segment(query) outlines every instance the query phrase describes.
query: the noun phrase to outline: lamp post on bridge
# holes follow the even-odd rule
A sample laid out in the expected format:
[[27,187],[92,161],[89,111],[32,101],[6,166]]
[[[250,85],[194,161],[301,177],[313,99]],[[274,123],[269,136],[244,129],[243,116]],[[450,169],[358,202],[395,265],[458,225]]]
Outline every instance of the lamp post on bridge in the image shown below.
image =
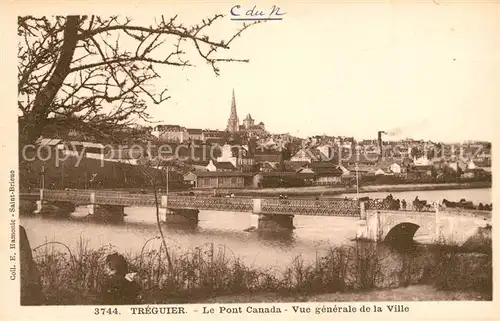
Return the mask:
[[358,169],[358,165],[356,162],[355,166],[356,174],[356,193],[358,202],[359,204],[359,180]]
[[43,190],[45,186],[45,166],[42,165],[41,168],[41,180],[40,185],[41,183],[41,189]]
[[165,167],[166,171],[166,192],[168,196],[169,190],[169,166],[167,166]]
[[62,162],[61,165],[61,189],[64,189],[64,162]]

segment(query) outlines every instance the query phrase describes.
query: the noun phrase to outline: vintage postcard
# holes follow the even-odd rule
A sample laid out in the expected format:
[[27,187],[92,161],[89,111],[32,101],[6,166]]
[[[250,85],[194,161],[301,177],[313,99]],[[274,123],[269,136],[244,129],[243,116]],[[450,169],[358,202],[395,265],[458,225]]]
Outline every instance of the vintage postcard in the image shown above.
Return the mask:
[[494,169],[493,145],[499,134],[497,122],[500,104],[500,1],[406,1],[250,2],[16,1],[2,5],[2,189],[3,223],[1,320],[167,318],[210,320],[230,318],[288,320],[307,318],[339,319],[500,320],[493,262],[499,234],[493,232],[499,192],[493,193]]

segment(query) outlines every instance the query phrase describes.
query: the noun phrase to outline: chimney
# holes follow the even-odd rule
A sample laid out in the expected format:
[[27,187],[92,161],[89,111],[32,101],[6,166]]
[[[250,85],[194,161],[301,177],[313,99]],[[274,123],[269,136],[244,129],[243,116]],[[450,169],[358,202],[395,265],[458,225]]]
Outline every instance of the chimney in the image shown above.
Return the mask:
[[378,131],[378,139],[379,155],[379,160],[381,160],[383,155],[382,142],[382,134],[386,132],[382,131]]

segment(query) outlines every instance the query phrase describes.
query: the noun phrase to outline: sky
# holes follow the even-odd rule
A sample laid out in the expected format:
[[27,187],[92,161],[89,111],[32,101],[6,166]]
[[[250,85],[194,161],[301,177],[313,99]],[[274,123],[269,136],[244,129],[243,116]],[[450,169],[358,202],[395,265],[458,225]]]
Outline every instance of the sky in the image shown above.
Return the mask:
[[[232,90],[235,90],[238,115],[241,121],[249,112],[257,122],[264,122],[268,131],[276,133],[288,133],[302,137],[325,134],[374,139],[378,130],[394,131],[399,134],[392,139],[408,137],[453,142],[471,139],[492,140],[495,133],[494,119],[500,102],[500,2],[448,2],[434,1],[350,2],[301,2],[277,4],[285,14],[280,21],[271,21],[251,27],[223,53],[224,57],[250,59],[250,63],[221,63],[221,76],[216,77],[210,66],[194,58],[195,67],[159,67],[161,79],[154,84],[157,89],[168,87],[171,99],[159,105],[150,104],[148,110],[155,121],[195,128],[225,129],[230,112]],[[227,14],[209,33],[216,38],[230,34],[240,27],[242,22],[231,21],[229,15],[233,2],[169,4],[161,7],[151,2],[139,7],[122,6],[123,12],[139,23],[147,24],[153,12],[170,17],[173,13],[179,13],[179,20],[188,24],[216,13]],[[258,3],[257,8],[268,13],[274,3]],[[239,12],[243,13],[254,5],[242,5]]]

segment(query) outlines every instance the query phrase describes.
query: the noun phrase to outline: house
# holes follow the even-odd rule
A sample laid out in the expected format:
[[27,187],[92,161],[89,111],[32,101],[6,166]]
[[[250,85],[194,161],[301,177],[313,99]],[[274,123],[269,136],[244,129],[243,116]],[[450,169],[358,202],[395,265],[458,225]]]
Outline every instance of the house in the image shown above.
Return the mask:
[[63,141],[60,139],[43,138],[39,138],[36,142],[37,145],[41,147],[47,146],[53,148],[61,149],[61,148],[63,145]]
[[253,177],[253,187],[257,188],[266,187],[281,187],[293,185],[294,186],[304,186],[309,185],[313,183],[315,178],[315,173],[307,173],[285,172],[258,172]]
[[209,161],[197,161],[189,160],[184,162],[186,166],[187,166],[193,171],[208,171],[207,166],[209,163]]
[[376,169],[374,172],[373,170],[373,174],[377,176],[380,175],[387,175],[388,173],[381,168]]
[[406,174],[406,178],[410,180],[423,179],[425,179],[431,177],[432,173],[428,170],[411,170],[413,171],[408,171]]
[[243,146],[233,146],[226,144],[221,147],[221,156],[217,158],[217,162],[228,162],[232,163],[234,167],[247,167],[255,165],[255,160],[250,156],[248,150]]
[[222,172],[235,171],[236,169],[236,167],[230,162],[219,162],[211,160],[210,160],[207,166],[205,167],[211,172]]
[[203,133],[202,129],[201,129],[190,128],[186,129],[188,139],[192,141],[202,141],[203,139]]
[[298,151],[295,155],[293,155],[290,159],[291,162],[307,162],[309,163],[314,162],[327,161],[329,160],[327,156],[323,154],[320,150],[316,149],[309,149],[305,148],[307,149],[302,149]]
[[391,159],[386,159],[379,161],[375,167],[375,175],[400,174],[401,174],[402,170],[401,166],[398,163]]
[[104,159],[104,145],[103,145],[99,143],[85,142],[81,142],[81,143],[83,147],[83,151],[85,152],[85,157],[90,158],[102,160]]
[[345,159],[343,158],[340,163],[348,168],[357,164],[360,165],[374,165],[378,162],[380,157],[378,153],[358,153],[360,152],[351,154]]
[[331,162],[316,162],[307,164],[297,171],[297,173],[302,174],[314,174],[314,185],[324,185],[339,184],[342,182],[343,170],[339,168],[339,166]]
[[63,141],[60,139],[43,138],[39,138],[36,142],[37,146],[38,146],[37,153],[38,153],[37,157],[42,158],[50,158],[53,153],[65,149],[65,145]]
[[284,163],[285,167],[285,171],[293,172],[297,172],[300,169],[307,164],[309,164],[309,162],[297,162],[287,161],[285,162]]
[[[451,162],[447,165],[454,170],[456,172],[463,172],[468,169],[468,162],[462,159],[459,159],[459,160],[452,162]],[[473,162],[472,164],[474,164]]]
[[[207,171],[205,172],[192,172],[193,175],[196,176],[195,184],[195,188],[241,188],[253,186],[252,185],[254,173],[230,172]],[[194,177],[191,175],[186,178],[191,179]]]
[[283,158],[281,153],[277,151],[267,150],[260,150],[257,148],[254,152],[252,156],[255,162],[258,163],[262,163],[267,162],[275,165],[280,164]]
[[229,133],[224,131],[214,130],[203,130],[202,133],[202,140],[207,143],[220,144],[225,144],[229,137]]
[[176,143],[171,143],[169,144],[165,144],[158,146],[157,152],[160,157],[167,159],[178,159],[183,161],[187,163],[194,162],[198,163],[201,162],[208,162],[212,157],[215,158],[220,157],[221,153],[221,147],[218,145],[211,145],[203,144],[201,145],[189,143],[180,144]]
[[467,169],[466,171],[462,173],[460,177],[462,178],[471,179],[475,177],[475,170],[471,170]]
[[487,155],[485,156],[476,157],[474,160],[474,164],[477,168],[481,168],[487,171],[491,172],[491,166],[492,164],[491,159],[492,158]]
[[470,160],[469,161],[467,165],[467,169],[473,170],[477,168],[477,167],[472,159]]
[[351,175],[351,173],[347,168],[342,165],[338,165],[338,167],[341,171],[342,169],[342,174],[343,176],[347,176]]
[[183,127],[178,125],[159,125],[153,128],[151,134],[157,138],[162,141],[175,141],[182,142],[188,139],[188,134],[187,129]]
[[334,147],[333,145],[329,144],[320,144],[316,149],[320,151],[320,153],[326,156],[328,160],[332,160],[335,154]]
[[105,156],[104,145],[99,143],[76,141],[69,141],[69,142],[59,139],[40,138],[36,143],[41,147],[41,151],[48,148],[53,152],[57,150],[64,155],[73,156],[79,156],[83,154],[84,157],[102,160],[106,157]]
[[432,177],[434,172],[436,172],[435,166],[431,164],[429,165],[422,165],[411,167],[406,173],[406,178],[409,179],[417,179],[430,178]]
[[404,157],[401,161],[400,163],[403,171],[407,169],[408,167],[413,165],[413,161],[412,159],[408,157]]
[[259,172],[273,172],[277,170],[276,164],[268,162],[264,162],[260,164]]
[[[137,165],[142,164],[148,156],[147,147],[143,147],[139,145],[135,145],[131,147],[127,146],[122,146],[108,147],[104,153],[104,158],[106,161],[126,163],[126,164]],[[76,144],[79,142],[70,142],[76,150],[80,150],[83,148],[83,144]]]
[[242,153],[238,154],[236,154],[236,167],[241,168],[239,167],[249,168],[247,167],[251,167],[256,164],[255,160],[246,149],[241,149]]
[[188,172],[183,175],[183,178],[184,182],[188,183],[190,186],[194,187],[196,186],[196,182],[197,178],[196,174],[192,172]]
[[426,155],[424,155],[418,158],[416,157],[415,156],[413,162],[414,166],[418,167],[419,166],[427,166],[431,163],[429,159],[428,159]]
[[360,176],[368,175],[372,175],[375,173],[376,169],[374,165],[366,165],[363,164],[359,165],[352,165],[347,167],[347,169],[352,175],[356,175],[356,174]]
[[389,167],[389,169],[392,173],[397,174],[401,174],[403,171],[402,166],[397,163],[393,162],[395,163],[392,163]]

